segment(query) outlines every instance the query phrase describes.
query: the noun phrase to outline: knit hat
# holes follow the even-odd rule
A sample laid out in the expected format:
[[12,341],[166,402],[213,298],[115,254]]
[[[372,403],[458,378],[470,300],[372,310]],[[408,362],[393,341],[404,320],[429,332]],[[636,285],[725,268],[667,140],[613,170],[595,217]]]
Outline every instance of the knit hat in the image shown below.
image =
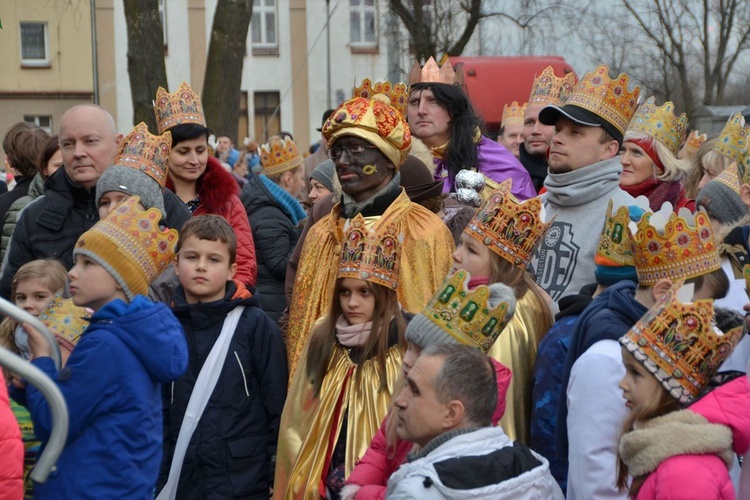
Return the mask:
[[106,169],[97,182],[95,202],[98,207],[99,201],[103,194],[113,191],[121,192],[130,196],[137,195],[140,197],[141,203],[145,209],[155,208],[160,211],[162,218],[166,217],[166,210],[164,204],[163,192],[159,185],[148,176],[132,168],[123,166],[113,166]]
[[[699,192],[696,198],[696,206],[703,207],[710,216],[716,219],[724,226],[730,225],[737,222],[748,215],[748,209],[740,197],[739,192],[732,187],[730,183],[722,181],[718,177],[705,185]],[[730,166],[720,175],[722,176],[729,171],[734,171],[735,180],[737,179],[736,166]],[[730,177],[732,172],[729,172],[726,177]]]
[[336,176],[334,163],[330,158],[321,163],[314,169],[310,175],[310,179],[314,179],[322,184],[327,189],[332,192],[334,191],[334,177]]
[[513,290],[505,284],[497,283],[486,286],[479,286],[472,290],[468,290],[468,283],[471,278],[470,274],[464,270],[459,270],[455,274],[447,276],[443,283],[423,311],[412,318],[407,327],[405,334],[406,340],[423,349],[430,345],[439,344],[460,344],[478,348],[487,353],[505,327],[513,317],[516,305],[516,300]]
[[72,299],[64,299],[61,292],[57,292],[47,304],[39,316],[40,321],[47,327],[56,339],[58,343],[70,351],[74,348],[81,336],[88,326],[88,322],[85,318],[91,317],[92,311],[83,307],[79,307],[74,304]]
[[73,250],[74,256],[80,254],[89,257],[105,268],[121,287],[127,298],[131,301],[137,294],[146,295],[150,283],[172,262],[178,233],[176,229],[162,230],[158,227],[161,215],[154,207],[143,212],[136,207],[140,200],[139,196],[131,196],[118,206],[79,238]]

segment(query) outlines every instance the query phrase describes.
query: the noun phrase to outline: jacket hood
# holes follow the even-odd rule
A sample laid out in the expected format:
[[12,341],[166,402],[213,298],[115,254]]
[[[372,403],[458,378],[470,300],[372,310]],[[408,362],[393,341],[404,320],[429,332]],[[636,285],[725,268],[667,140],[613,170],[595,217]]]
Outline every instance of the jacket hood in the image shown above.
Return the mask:
[[[217,214],[222,214],[228,198],[239,193],[239,185],[230,172],[223,167],[218,159],[209,156],[206,169],[201,177],[197,180],[197,191],[201,205],[205,206],[208,213]],[[174,192],[174,184],[168,176],[167,177],[166,187]]]
[[733,438],[733,449],[742,456],[750,450],[750,383],[746,375],[741,375],[733,380],[711,391],[690,405],[687,409],[705,417],[709,422],[724,425],[731,429]]
[[92,330],[99,328],[106,329],[122,341],[139,359],[153,379],[164,384],[177,379],[186,371],[188,358],[187,347],[182,328],[174,315],[164,304],[151,302],[143,296],[136,296],[130,305],[119,299],[114,300],[98,311],[91,318]]

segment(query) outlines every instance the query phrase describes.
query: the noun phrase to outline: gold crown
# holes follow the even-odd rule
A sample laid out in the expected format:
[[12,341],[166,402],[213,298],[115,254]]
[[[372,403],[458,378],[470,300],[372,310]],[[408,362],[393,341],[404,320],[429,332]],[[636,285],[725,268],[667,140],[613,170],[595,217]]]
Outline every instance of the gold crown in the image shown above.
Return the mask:
[[279,137],[274,138],[268,143],[261,146],[260,151],[260,159],[264,175],[276,175],[293,169],[303,164],[303,159],[299,153],[296,145],[290,137],[286,135],[283,139]]
[[748,135],[750,132],[750,127],[746,126],[744,118],[740,112],[732,115],[717,138],[712,150],[736,162],[740,165],[747,155]]
[[685,143],[685,147],[687,152],[690,157],[694,156],[700,147],[708,138],[707,134],[700,134],[698,130],[693,130],[687,137]]
[[637,233],[631,236],[634,242],[634,265],[641,285],[652,286],[665,277],[672,280],[693,278],[721,268],[721,259],[715,242],[708,215],[703,210],[692,214],[682,210],[680,216],[673,213],[671,205],[666,203],[657,213],[645,213],[637,224]]
[[452,85],[459,85],[463,84],[463,72],[460,68],[456,72],[448,58],[440,68],[432,55],[425,64],[424,67],[420,67],[419,62],[415,60],[409,74],[409,87],[419,83],[438,83]]
[[206,127],[206,120],[200,98],[191,88],[186,82],[181,83],[176,92],[171,94],[161,87],[157,88],[156,98],[154,102],[154,108],[157,124],[158,133],[160,134],[174,126],[179,124],[192,123]]
[[575,86],[576,82],[576,76],[571,72],[562,77],[555,77],[553,66],[547,66],[541,74],[535,78],[532,87],[531,94],[528,101],[528,105],[549,105],[560,106],[565,102]]
[[160,210],[153,208],[143,211],[137,207],[140,200],[139,196],[130,196],[79,238],[74,249],[74,254],[83,254],[103,264],[121,286],[127,297],[131,299],[137,294],[147,294],[149,284],[174,260],[174,248],[177,242],[178,231],[174,229],[164,230],[159,229],[159,222],[162,217]]
[[745,264],[743,267],[743,274],[745,281],[745,289],[746,293],[749,299],[750,297],[750,264]]
[[361,214],[357,214],[354,218],[347,220],[344,229],[344,240],[339,272],[339,277],[361,279],[382,285],[395,290],[398,286],[400,249],[403,237],[392,224],[377,230],[368,230],[364,219]]
[[393,107],[400,113],[402,117],[406,117],[408,101],[408,92],[406,84],[402,83],[391,84],[390,82],[372,82],[368,79],[364,79],[360,87],[354,86],[352,98],[360,97],[368,99],[372,99],[376,96],[385,96],[388,100],[387,104],[389,104]]
[[545,223],[542,219],[543,206],[541,200],[537,197],[520,202],[511,194],[512,181],[509,179],[502,182],[498,187],[483,204],[477,213],[464,230],[469,235],[488,246],[494,252],[517,266],[527,266],[538,242],[552,222]]
[[651,96],[639,106],[628,127],[628,131],[639,132],[659,142],[665,146],[676,156],[685,137],[687,122],[686,114],[682,113],[679,117],[674,115],[674,105],[670,100],[660,107],[655,105],[655,97]]
[[501,123],[501,127],[504,127],[509,124],[513,123],[522,125],[524,121],[524,114],[526,109],[527,103],[520,104],[516,101],[513,101],[510,105],[506,104],[504,105]]
[[79,339],[90,323],[85,319],[92,315],[86,308],[76,306],[71,299],[64,299],[61,292],[57,292],[47,304],[39,316],[40,321],[45,325],[56,338],[58,342],[69,350],[73,350]]
[[613,201],[610,199],[606,214],[604,225],[595,256],[595,264],[615,267],[628,266],[634,266],[634,246],[629,229],[632,225],[628,206],[620,206],[613,215]]
[[738,167],[736,163],[733,163],[723,170],[714,180],[723,184],[727,186],[739,195],[741,186],[738,171]]
[[605,120],[617,129],[621,134],[625,133],[638,105],[638,97],[640,93],[640,89],[637,85],[631,93],[628,89],[629,78],[625,73],[621,73],[615,80],[610,79],[608,74],[609,70],[608,66],[602,64],[594,72],[586,74],[578,83],[563,105],[574,105],[592,112]]
[[677,295],[684,282],[679,279],[661,299],[620,339],[620,343],[655,376],[670,394],[682,403],[688,403],[700,394],[717,372],[721,364],[732,351],[742,336],[742,325],[723,334],[713,324],[713,300],[698,300],[692,303],[683,303]]
[[506,302],[502,302],[493,308],[489,305],[490,289],[486,286],[479,286],[472,290],[468,290],[468,282],[470,277],[465,270],[460,270],[446,278],[434,296],[422,312],[422,314],[462,344],[477,347],[485,352],[489,350],[512,317],[508,315],[508,310],[511,306]]
[[150,176],[163,188],[165,186],[168,169],[168,162],[171,145],[171,134],[168,130],[163,135],[157,136],[150,134],[145,123],[141,122],[124,138],[113,161],[113,165],[125,166],[133,168]]

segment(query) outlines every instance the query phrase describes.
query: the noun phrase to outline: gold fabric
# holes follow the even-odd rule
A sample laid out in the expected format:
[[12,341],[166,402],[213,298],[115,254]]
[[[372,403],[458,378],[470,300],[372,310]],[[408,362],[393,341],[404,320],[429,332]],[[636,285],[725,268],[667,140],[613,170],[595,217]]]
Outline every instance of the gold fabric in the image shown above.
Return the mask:
[[[320,500],[320,489],[325,464],[328,458],[330,441],[334,445],[341,436],[342,418],[346,412],[347,424],[345,463],[345,474],[347,478],[357,461],[364,455],[388,410],[395,386],[400,374],[403,351],[399,346],[390,347],[386,355],[387,390],[378,392],[379,380],[376,360],[370,359],[356,366],[350,359],[347,350],[337,345],[329,363],[329,368],[322,385],[319,398],[313,397],[312,386],[306,376],[304,368],[298,371],[292,383],[281,418],[274,486],[274,499]],[[306,349],[301,362],[306,363],[307,353]]]
[[[393,224],[404,237],[400,262],[398,298],[403,309],[415,313],[421,311],[435,292],[452,265],[451,255],[454,250],[454,243],[451,234],[441,219],[427,209],[411,202],[403,190],[386,211],[372,224],[375,229]],[[340,203],[332,208],[331,213],[314,225],[307,235],[301,255],[291,303],[287,347],[290,375],[294,374],[312,326],[317,319],[327,313],[338,271],[342,249],[342,236],[345,219],[339,217]]]
[[511,439],[520,441],[526,445],[530,445],[530,427],[534,364],[539,343],[552,323],[552,316],[547,305],[541,302],[533,291],[529,290],[517,303],[513,318],[490,349],[487,355],[511,369],[512,377],[506,396],[506,412],[498,424]]

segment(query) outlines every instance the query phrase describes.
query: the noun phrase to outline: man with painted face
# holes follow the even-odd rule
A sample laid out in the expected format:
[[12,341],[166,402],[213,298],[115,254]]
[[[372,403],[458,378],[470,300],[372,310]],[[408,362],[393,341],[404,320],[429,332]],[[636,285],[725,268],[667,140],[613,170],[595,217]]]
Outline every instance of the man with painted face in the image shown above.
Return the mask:
[[290,375],[294,372],[312,325],[328,308],[339,265],[343,230],[346,220],[362,213],[370,227],[392,226],[395,237],[403,238],[398,293],[399,302],[406,311],[419,311],[425,306],[451,266],[451,256],[454,246],[450,232],[440,218],[425,208],[410,201],[400,183],[399,168],[410,151],[411,135],[404,119],[391,105],[376,99],[355,98],[346,102],[329,117],[323,130],[343,193],[341,201],[309,230],[303,243],[290,304],[287,340]]

